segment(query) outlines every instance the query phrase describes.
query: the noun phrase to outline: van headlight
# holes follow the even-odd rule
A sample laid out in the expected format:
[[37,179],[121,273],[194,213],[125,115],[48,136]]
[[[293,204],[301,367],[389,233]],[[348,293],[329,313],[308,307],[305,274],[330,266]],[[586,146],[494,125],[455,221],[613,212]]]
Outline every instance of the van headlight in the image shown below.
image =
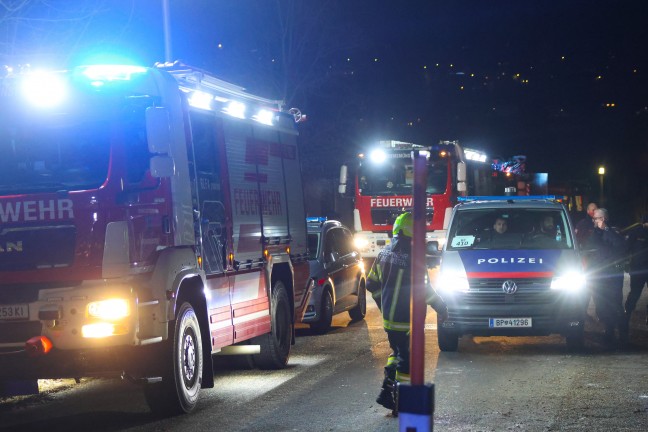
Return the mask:
[[586,277],[582,273],[573,271],[559,276],[554,276],[552,279],[551,286],[550,286],[552,290],[575,291],[579,291],[585,288],[586,284]]
[[441,273],[438,278],[436,286],[439,291],[452,292],[465,292],[469,291],[469,285],[468,280],[465,274],[449,273]]

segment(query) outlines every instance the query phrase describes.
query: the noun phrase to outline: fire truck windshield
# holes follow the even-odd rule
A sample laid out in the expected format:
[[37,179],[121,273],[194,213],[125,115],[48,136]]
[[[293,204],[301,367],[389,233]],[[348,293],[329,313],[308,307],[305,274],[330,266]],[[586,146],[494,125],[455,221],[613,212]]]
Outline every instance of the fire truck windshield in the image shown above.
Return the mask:
[[[381,164],[374,164],[369,162],[360,166],[358,173],[358,186],[360,195],[367,196],[411,195],[414,177],[413,172],[413,167],[411,160],[399,159],[390,159]],[[426,190],[427,194],[442,194],[446,191],[448,179],[448,170],[447,161],[443,160],[431,163],[428,167],[428,178]]]
[[25,115],[13,115],[0,117],[0,194],[44,192],[50,192],[62,190],[79,190],[99,187],[107,178],[110,150],[110,122],[102,118],[81,118],[77,115],[51,115],[47,116]]

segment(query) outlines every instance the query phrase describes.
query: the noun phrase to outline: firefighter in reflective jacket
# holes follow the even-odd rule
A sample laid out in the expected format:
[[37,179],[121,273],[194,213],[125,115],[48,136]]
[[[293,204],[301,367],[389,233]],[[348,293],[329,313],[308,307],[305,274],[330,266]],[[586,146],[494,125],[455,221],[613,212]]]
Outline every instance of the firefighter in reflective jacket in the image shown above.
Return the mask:
[[[412,216],[409,212],[400,215],[394,222],[393,229],[394,238],[391,245],[382,250],[376,258],[367,278],[367,289],[372,295],[382,313],[383,325],[387,335],[392,352],[387,361],[385,368],[385,377],[380,394],[377,399],[378,403],[389,409],[396,410],[395,390],[396,382],[409,383],[410,379],[409,370],[410,366],[409,341],[410,317],[411,263]],[[447,308],[442,299],[435,293],[426,277],[427,303],[433,307],[443,321],[447,316]]]

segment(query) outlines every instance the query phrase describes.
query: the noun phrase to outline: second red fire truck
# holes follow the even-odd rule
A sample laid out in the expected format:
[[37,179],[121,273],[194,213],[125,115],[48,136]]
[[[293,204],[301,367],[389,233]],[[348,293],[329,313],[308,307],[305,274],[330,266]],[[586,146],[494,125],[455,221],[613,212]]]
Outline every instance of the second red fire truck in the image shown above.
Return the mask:
[[9,392],[16,385],[33,385],[37,379],[118,374],[144,385],[146,398],[153,411],[164,413],[189,412],[195,407],[201,387],[213,387],[212,354],[246,354],[261,368],[281,368],[286,365],[294,338],[294,323],[301,318],[308,301],[307,237],[295,122],[299,118],[283,110],[281,102],[263,98],[195,69],[176,64],[150,68],[106,65],[88,66],[55,73],[12,73],[0,80],[0,387]]
[[[359,155],[354,178],[350,182],[354,197],[354,215],[353,224],[356,244],[364,257],[375,258],[380,250],[390,243],[390,236],[395,218],[405,210],[412,208],[413,172],[412,152],[416,150],[428,153],[428,178],[426,187],[427,209],[426,228],[426,241],[436,241],[441,245],[444,240],[451,210],[457,201],[457,196],[464,195],[468,192],[472,195],[490,195],[495,192],[491,177],[492,166],[484,153],[462,148],[457,141],[443,141],[436,145],[425,146],[393,140],[379,142],[376,146]],[[341,187],[340,192],[346,193],[347,179],[347,167],[343,166],[340,179]]]

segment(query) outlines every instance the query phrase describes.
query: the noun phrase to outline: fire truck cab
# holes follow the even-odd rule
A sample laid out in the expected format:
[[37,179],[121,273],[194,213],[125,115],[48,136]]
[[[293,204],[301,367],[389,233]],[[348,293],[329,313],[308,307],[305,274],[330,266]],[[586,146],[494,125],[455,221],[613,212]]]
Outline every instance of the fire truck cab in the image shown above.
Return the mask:
[[147,68],[136,66],[96,65],[49,73],[13,73],[0,79],[0,371],[0,389],[18,381],[33,382],[38,379],[119,374],[143,385],[151,409],[162,414],[189,412],[195,407],[201,387],[213,387],[212,354],[246,354],[261,368],[283,368],[287,363],[294,338],[294,322],[302,318],[309,296],[306,228],[295,117],[284,110],[282,102],[262,98],[201,71],[176,63]]
[[[456,204],[458,196],[465,195],[467,191],[491,194],[490,171],[492,170],[485,154],[474,150],[463,149],[457,141],[443,141],[435,145],[422,145],[399,141],[379,141],[377,146],[370,148],[367,153],[361,153],[354,168],[355,178],[352,182],[354,202],[354,216],[353,223],[356,245],[364,257],[375,258],[381,249],[390,244],[393,222],[403,211],[412,208],[412,197],[414,177],[412,155],[414,151],[425,152],[428,156],[428,178],[426,188],[426,239],[428,243],[436,242],[442,246],[444,241],[452,207]],[[347,165],[341,168],[339,193],[345,194],[347,190]]]

